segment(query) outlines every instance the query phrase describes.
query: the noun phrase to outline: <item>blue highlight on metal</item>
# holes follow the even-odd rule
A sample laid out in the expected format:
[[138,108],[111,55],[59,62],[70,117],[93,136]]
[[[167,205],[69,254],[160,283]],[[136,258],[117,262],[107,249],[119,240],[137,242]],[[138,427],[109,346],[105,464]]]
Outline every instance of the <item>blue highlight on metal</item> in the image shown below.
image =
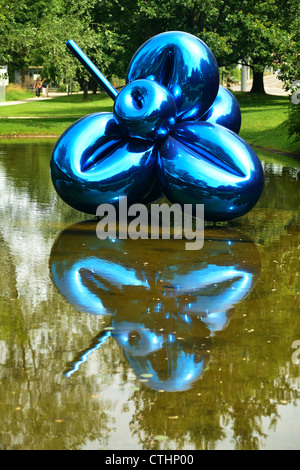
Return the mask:
[[65,373],[66,377],[70,377],[73,373],[77,372],[82,364],[88,361],[89,356],[95,351],[99,349],[106,341],[111,335],[111,331],[107,331],[101,335],[99,340],[97,341],[96,345],[89,349],[81,355],[79,360],[75,362],[71,368]]
[[204,121],[214,124],[218,124],[223,126],[238,134],[240,132],[241,124],[241,112],[239,104],[237,100],[231,92],[227,89],[220,85],[218,93],[216,98],[213,104],[209,109],[199,120]]
[[157,171],[159,181],[165,195],[171,203],[191,204],[196,205],[200,199],[204,207],[205,220],[224,221],[240,217],[252,209],[263,189],[263,171],[260,162],[253,149],[242,139],[236,134],[220,125],[207,122],[191,122],[187,121],[177,125],[171,135],[160,147],[158,152]]
[[63,200],[77,210],[87,213],[95,214],[97,209],[100,204],[108,203],[118,207],[120,197],[127,196],[128,205],[141,201],[152,189],[156,161],[153,152],[153,144],[140,140],[132,140],[126,139],[117,125],[111,113],[93,113],[74,123],[59,139],[54,150],[50,165],[52,178],[57,192]]
[[121,91],[116,99],[114,106],[114,115],[115,119],[123,131],[130,137],[151,141],[155,141],[166,137],[171,131],[175,124],[177,115],[177,109],[175,101],[172,95],[167,89],[156,82],[151,80],[140,79],[130,83]]
[[219,81],[219,74],[217,62],[212,52],[203,41],[188,33],[177,31],[172,31],[159,34],[150,39],[142,45],[133,57],[129,65],[126,82],[129,83],[135,80],[149,77],[168,89],[173,95],[177,105],[179,120],[194,120],[200,118],[211,107],[218,93]]
[[263,186],[263,172],[261,164],[255,152],[238,134],[241,123],[241,114],[237,100],[229,91],[219,85],[219,75],[217,63],[212,52],[201,40],[190,34],[178,31],[171,31],[153,37],[140,47],[130,62],[124,89],[118,93],[74,41],[68,40],[67,46],[115,102],[113,113],[94,113],[79,120],[67,129],[58,141],[53,151],[50,165],[53,184],[61,198],[73,208],[86,213],[95,214],[98,206],[103,203],[110,203],[117,206],[120,197],[127,196],[129,205],[140,202],[151,203],[164,194],[170,202],[184,204],[205,204],[205,220],[228,220],[240,217],[253,208],[260,196]]

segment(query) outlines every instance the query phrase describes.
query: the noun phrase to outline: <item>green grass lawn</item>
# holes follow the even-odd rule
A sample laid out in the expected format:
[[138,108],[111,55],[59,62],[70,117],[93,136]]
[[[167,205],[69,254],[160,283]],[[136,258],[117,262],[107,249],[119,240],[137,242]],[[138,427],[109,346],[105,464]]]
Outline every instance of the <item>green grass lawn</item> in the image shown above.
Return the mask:
[[270,151],[280,151],[295,154],[300,156],[300,142],[295,143],[293,139],[288,137],[288,130],[285,124],[288,118],[287,112],[288,110],[289,98],[284,96],[264,95],[264,96],[238,92],[234,94],[240,103],[242,114],[242,124],[240,133],[241,137],[247,141],[251,145],[259,148],[261,147]]
[[[24,104],[0,107],[0,138],[12,136],[59,136],[68,126],[81,117],[94,112],[112,111],[113,102],[105,93],[95,95],[89,94],[89,98],[85,101],[82,94],[77,94],[69,96],[57,97],[50,100],[29,102]],[[238,92],[234,94],[240,103],[242,114],[242,125],[240,134],[248,143],[254,147],[300,155],[300,142],[296,143],[288,136],[288,132],[284,123],[287,119],[287,112],[289,100],[287,97],[268,95],[264,96]]]
[[75,121],[81,117],[96,112],[112,111],[113,102],[106,94],[102,93],[97,95],[89,94],[88,100],[83,100],[83,94],[78,94],[56,97],[50,100],[33,101],[17,105],[5,106],[0,106],[0,138],[11,136],[59,136]]
[[16,117],[67,118],[71,117],[73,120],[91,113],[101,111],[112,111],[113,102],[106,94],[100,93],[96,95],[90,94],[88,96],[88,100],[83,100],[83,93],[70,95],[54,97],[50,100],[38,100],[11,106],[0,106],[0,117]]

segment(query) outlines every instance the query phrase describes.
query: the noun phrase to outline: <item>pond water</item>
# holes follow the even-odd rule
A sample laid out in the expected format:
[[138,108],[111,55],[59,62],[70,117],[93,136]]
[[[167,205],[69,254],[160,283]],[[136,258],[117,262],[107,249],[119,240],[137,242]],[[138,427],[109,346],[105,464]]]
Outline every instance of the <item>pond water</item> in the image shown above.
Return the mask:
[[227,224],[206,227],[204,246],[200,251],[187,251],[183,240],[99,240],[96,235],[96,222],[89,217],[70,208],[59,199],[52,186],[49,173],[49,162],[54,141],[44,140],[38,142],[0,142],[0,249],[0,448],[4,450],[69,449],[189,450],[214,449],[300,449],[300,285],[299,281],[300,223],[299,209],[300,165],[296,160],[274,156],[259,154],[265,170],[265,187],[258,205],[245,217]]

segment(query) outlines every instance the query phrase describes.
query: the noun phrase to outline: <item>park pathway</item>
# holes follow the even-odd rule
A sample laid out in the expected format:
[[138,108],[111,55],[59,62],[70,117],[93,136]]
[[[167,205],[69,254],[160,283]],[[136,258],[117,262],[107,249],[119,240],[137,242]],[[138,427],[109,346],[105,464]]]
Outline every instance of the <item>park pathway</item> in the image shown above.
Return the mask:
[[24,100],[8,101],[4,102],[0,102],[0,106],[8,106],[26,103],[29,102],[36,101],[49,100],[55,97],[60,96],[64,96],[68,94],[66,93],[50,92],[48,96],[48,97],[42,95],[39,97],[35,96],[31,98],[28,98]]
[[[283,81],[279,80],[276,74],[274,74],[270,75],[264,76],[264,82],[265,92],[268,94],[273,95],[284,96],[288,96],[289,94],[283,87]],[[230,87],[234,91],[241,91],[241,84],[235,84]],[[252,84],[252,80],[248,80],[247,83],[247,92],[251,90]]]

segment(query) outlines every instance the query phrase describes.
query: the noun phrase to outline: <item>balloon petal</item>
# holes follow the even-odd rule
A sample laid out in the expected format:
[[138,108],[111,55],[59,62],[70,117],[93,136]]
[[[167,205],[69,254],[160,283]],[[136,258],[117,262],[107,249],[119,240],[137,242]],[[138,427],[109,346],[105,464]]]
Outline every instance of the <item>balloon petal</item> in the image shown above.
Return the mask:
[[251,210],[260,197],[263,187],[263,170],[259,159],[251,147],[235,133],[219,125],[202,122],[185,122],[175,127],[171,136],[159,147],[158,162],[158,178],[164,194],[172,203],[176,202],[182,204],[204,204],[205,220],[222,221],[238,218]]
[[213,104],[209,110],[199,120],[221,125],[229,129],[238,134],[240,130],[241,124],[241,112],[239,104],[237,100],[231,92],[222,86],[220,86],[219,89],[218,94]]
[[120,197],[126,196],[130,205],[138,200],[142,200],[151,190],[155,182],[155,158],[153,154],[154,145],[140,140],[129,139],[121,133],[111,113],[94,113],[79,120],[67,129],[58,141],[53,151],[50,165],[52,181],[56,190],[62,199],[72,207],[80,211],[91,214],[95,214],[98,206],[104,203],[108,203],[117,207]]
[[219,74],[217,62],[211,50],[198,38],[190,34],[177,31],[163,33],[155,36],[142,45],[133,57],[129,66],[127,76],[127,82],[144,78],[151,78],[167,88],[172,94],[177,105],[179,121],[196,119],[203,115],[212,105],[217,95],[219,86]]

